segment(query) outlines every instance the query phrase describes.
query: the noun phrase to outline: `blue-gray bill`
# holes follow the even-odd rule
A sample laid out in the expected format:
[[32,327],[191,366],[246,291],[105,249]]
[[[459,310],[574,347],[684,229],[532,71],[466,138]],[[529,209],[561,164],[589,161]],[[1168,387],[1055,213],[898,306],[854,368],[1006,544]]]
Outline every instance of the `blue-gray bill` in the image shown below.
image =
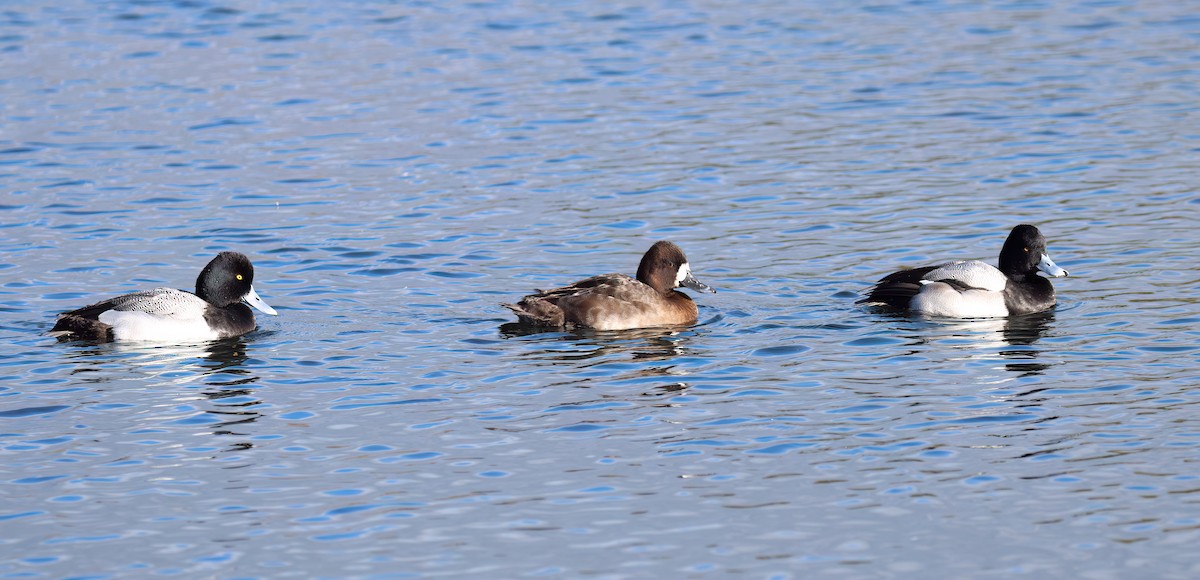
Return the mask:
[[716,290],[705,284],[699,281],[689,273],[680,281],[680,285],[685,286],[694,290],[701,292],[716,293]]
[[268,315],[277,315],[277,312],[262,299],[252,287],[243,299],[246,303],[252,307]]
[[1068,272],[1053,262],[1049,255],[1043,253],[1038,264],[1038,269],[1044,273],[1051,277],[1064,277],[1068,276]]

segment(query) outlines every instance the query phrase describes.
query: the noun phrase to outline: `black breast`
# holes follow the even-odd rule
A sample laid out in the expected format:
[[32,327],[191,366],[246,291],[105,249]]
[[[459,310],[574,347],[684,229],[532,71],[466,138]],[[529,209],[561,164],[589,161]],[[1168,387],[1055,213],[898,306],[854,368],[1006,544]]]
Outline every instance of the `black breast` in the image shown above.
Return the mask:
[[255,318],[250,307],[243,303],[237,303],[224,308],[206,307],[204,313],[204,319],[210,328],[217,332],[220,338],[224,338],[242,335],[254,330],[256,326]]
[[1006,306],[1010,314],[1025,314],[1047,310],[1056,304],[1056,296],[1051,282],[1043,277],[1035,275],[1029,275],[1020,280],[1009,279],[1003,292]]

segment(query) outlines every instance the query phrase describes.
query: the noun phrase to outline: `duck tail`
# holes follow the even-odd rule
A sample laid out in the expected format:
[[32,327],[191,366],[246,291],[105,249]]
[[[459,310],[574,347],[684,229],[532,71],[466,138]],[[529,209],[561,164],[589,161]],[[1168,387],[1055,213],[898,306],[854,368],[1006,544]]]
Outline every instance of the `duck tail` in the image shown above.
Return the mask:
[[112,341],[113,337],[112,327],[97,320],[68,313],[60,316],[48,334],[61,341],[75,340]]
[[502,303],[501,305],[511,310],[517,315],[519,323],[530,326],[549,327],[564,327],[564,320],[563,311],[555,305],[543,300],[532,297],[528,297],[517,304]]

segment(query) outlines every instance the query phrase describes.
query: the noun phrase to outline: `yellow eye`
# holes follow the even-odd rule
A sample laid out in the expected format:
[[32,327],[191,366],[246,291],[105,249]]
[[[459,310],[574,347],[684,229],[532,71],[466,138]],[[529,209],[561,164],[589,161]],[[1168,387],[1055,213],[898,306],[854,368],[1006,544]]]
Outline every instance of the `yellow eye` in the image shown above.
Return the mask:
[[[1028,247],[1024,247],[1024,250],[1027,254],[1030,251]],[[240,280],[240,275],[239,278]]]
[[[237,274],[236,277],[236,279],[240,281],[243,280],[243,275],[241,274]],[[1026,251],[1028,251],[1027,248]]]

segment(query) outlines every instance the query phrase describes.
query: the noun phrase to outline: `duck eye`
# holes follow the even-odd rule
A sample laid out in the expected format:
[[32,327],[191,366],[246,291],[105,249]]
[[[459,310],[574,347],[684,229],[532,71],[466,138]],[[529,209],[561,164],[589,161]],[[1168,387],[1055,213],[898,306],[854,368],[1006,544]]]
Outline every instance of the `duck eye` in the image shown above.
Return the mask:
[[[236,277],[236,279],[240,281],[243,280],[243,275],[241,274],[237,274]],[[1028,251],[1027,249],[1026,251]]]
[[[1028,253],[1030,251],[1028,247],[1024,247],[1024,252]],[[240,280],[240,275],[239,278]]]

